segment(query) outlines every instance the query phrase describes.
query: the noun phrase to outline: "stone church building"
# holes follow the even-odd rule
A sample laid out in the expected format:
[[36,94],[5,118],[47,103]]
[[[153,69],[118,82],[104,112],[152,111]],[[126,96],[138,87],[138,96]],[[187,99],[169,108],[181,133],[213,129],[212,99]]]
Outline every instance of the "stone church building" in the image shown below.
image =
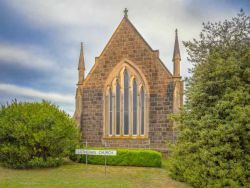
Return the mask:
[[81,44],[79,63],[78,67],[79,77],[76,93],[76,108],[74,116],[81,130],[83,141],[87,141],[92,146],[101,146],[125,148],[149,148],[162,151],[166,151],[167,147],[167,142],[171,142],[175,136],[172,128],[174,124],[167,117],[168,114],[177,112],[183,103],[183,84],[180,74],[180,55],[177,32],[176,29],[175,43],[173,57],[173,73],[171,73],[160,59],[158,50],[153,50],[136,29],[128,18],[127,10],[125,9],[123,18],[101,54],[95,58],[95,63],[87,76],[85,78],[85,67],[83,45]]

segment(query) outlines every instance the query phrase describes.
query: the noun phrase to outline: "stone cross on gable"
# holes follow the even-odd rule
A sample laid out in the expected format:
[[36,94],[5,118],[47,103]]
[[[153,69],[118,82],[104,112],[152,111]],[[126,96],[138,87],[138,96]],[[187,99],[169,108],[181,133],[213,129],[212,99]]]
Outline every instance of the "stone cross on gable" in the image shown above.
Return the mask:
[[124,16],[127,17],[128,17],[128,13],[127,15],[128,12],[128,9],[126,7],[124,10]]

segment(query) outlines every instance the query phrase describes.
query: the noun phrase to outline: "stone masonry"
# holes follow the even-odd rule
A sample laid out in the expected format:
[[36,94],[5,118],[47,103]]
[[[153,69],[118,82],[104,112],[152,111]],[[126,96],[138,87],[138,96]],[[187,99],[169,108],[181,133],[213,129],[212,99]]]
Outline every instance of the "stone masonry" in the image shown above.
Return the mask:
[[[144,148],[150,148],[165,151],[167,150],[167,142],[171,142],[174,136],[172,126],[173,123],[168,120],[167,115],[177,111],[182,105],[183,86],[178,70],[174,71],[179,75],[174,75],[168,70],[160,59],[158,50],[153,50],[142,37],[129,20],[126,14],[119,25],[106,46],[99,57],[96,57],[95,62],[89,74],[84,79],[84,65],[83,50],[82,48],[79,63],[79,82],[77,86],[76,99],[76,108],[75,117],[78,123],[82,133],[82,140],[87,140],[90,145],[95,146],[102,146],[106,143],[107,147]],[[128,59],[137,65],[146,78],[149,88],[149,110],[148,137],[135,139],[130,137],[126,138],[106,138],[103,133],[104,119],[103,108],[104,110],[104,85],[107,78],[113,69],[122,59]],[[180,63],[180,59],[179,46],[175,45],[173,61],[175,63]],[[174,67],[181,67],[178,64]]]

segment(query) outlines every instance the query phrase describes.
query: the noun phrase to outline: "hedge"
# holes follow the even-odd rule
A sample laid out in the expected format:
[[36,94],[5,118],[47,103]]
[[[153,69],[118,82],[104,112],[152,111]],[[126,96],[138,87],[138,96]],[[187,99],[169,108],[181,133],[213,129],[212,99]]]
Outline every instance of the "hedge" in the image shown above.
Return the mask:
[[[155,151],[151,150],[139,149],[113,149],[117,151],[117,155],[115,156],[107,156],[106,161],[107,165],[120,166],[125,166],[156,167],[161,167],[162,155],[160,152]],[[103,156],[88,155],[87,158],[89,164],[96,164],[101,165],[105,163],[105,157]],[[84,155],[76,155],[76,154],[72,152],[70,159],[76,162],[83,163],[87,162],[86,161],[86,156]],[[106,148],[91,148],[93,149],[104,150],[108,148]]]

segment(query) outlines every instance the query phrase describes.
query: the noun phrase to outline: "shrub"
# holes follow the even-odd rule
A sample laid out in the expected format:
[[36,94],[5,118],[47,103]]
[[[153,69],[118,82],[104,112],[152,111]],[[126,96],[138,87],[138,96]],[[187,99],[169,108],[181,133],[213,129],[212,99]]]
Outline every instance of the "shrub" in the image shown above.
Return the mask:
[[68,156],[73,148],[78,144],[79,136],[78,130],[73,120],[64,112],[58,109],[56,106],[44,101],[41,103],[36,102],[32,103],[17,103],[15,100],[11,105],[3,106],[0,110],[0,162],[7,167],[18,168],[52,167],[62,165],[62,158]]
[[250,16],[246,16],[242,10],[238,15],[231,20],[225,20],[224,22],[204,24],[204,27],[200,35],[200,39],[196,39],[192,42],[185,42],[190,60],[193,64],[193,76],[189,78],[186,93],[186,104],[177,120],[179,131],[178,140],[172,151],[172,164],[170,170],[172,177],[187,182],[195,187],[250,187],[249,183],[250,171],[250,104],[250,37],[249,33],[250,23]]
[[[137,149],[113,149],[117,151],[117,155],[115,156],[107,156],[107,165],[122,166],[132,166],[151,167],[161,167],[162,156],[160,152],[155,151],[151,150]],[[89,164],[104,164],[105,162],[105,156],[102,156],[88,155],[87,158]],[[70,157],[70,159],[77,162],[84,163],[86,162],[86,156],[84,155],[77,155],[73,153],[72,153]],[[94,148],[100,150],[104,150],[108,148],[106,148]]]

